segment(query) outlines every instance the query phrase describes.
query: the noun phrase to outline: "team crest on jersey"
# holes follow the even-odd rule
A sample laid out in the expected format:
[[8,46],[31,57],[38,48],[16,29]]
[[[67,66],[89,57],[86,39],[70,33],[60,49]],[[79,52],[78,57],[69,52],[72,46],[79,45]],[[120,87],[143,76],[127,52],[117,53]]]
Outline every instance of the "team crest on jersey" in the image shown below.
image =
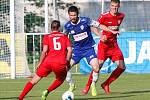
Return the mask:
[[84,26],[82,25],[80,27],[82,31],[84,28]]

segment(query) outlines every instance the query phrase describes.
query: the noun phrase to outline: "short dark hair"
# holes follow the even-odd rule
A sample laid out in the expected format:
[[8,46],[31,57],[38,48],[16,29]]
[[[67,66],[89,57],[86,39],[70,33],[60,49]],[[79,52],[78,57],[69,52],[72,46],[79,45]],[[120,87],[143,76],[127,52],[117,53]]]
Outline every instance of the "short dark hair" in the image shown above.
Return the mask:
[[68,14],[70,12],[76,12],[78,16],[79,12],[79,11],[77,7],[75,6],[70,6],[68,10]]
[[120,0],[111,0],[111,2],[120,3]]
[[60,26],[60,21],[56,20],[53,20],[51,24],[51,30],[59,30]]

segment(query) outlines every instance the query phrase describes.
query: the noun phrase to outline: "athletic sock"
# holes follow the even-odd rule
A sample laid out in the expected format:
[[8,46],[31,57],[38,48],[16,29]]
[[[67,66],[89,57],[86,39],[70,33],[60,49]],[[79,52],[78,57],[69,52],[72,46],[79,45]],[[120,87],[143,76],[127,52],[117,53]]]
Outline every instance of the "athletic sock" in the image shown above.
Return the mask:
[[93,71],[92,75],[93,79],[92,77],[92,82],[95,82],[96,83],[98,79],[99,75],[99,73],[94,71]]
[[19,97],[19,99],[23,99],[30,90],[32,89],[33,85],[31,82],[28,82],[24,88],[24,89]]
[[64,81],[56,79],[52,84],[52,85],[49,86],[47,90],[50,92],[60,86]]
[[110,76],[104,83],[109,85],[110,84],[120,76],[125,70],[125,69],[118,67],[112,72],[112,74]]
[[91,72],[89,77],[88,82],[86,85],[86,86],[90,86],[92,84],[93,74],[93,69],[92,72]]
[[72,77],[71,71],[70,69],[67,73],[66,80],[69,84],[70,85],[74,84],[74,80],[73,82]]

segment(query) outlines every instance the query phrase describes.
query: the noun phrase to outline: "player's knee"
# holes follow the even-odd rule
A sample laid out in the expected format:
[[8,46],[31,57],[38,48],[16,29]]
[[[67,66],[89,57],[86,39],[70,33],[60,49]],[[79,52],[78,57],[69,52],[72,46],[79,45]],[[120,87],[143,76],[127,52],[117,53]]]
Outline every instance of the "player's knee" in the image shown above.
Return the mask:
[[58,77],[57,79],[62,82],[64,82],[66,78],[67,77]]
[[118,66],[120,68],[125,70],[126,68],[126,66],[122,64]]
[[93,68],[94,72],[99,72],[99,66],[95,67],[94,70]]
[[103,65],[104,61],[105,60],[99,60],[99,65]]

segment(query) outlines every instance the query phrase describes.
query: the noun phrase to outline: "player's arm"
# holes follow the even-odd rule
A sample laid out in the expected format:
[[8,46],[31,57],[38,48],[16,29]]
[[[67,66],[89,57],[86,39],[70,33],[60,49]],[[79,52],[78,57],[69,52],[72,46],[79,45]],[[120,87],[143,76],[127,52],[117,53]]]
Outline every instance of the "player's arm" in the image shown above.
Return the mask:
[[65,29],[63,29],[63,34],[68,35],[70,33]]
[[91,27],[91,29],[95,34],[101,38],[101,41],[106,42],[107,40],[106,35],[102,35],[101,32],[100,33],[98,28],[101,28],[102,30],[101,24],[97,21],[91,20],[91,25],[94,27]]
[[96,35],[100,37],[101,41],[106,42],[107,40],[107,39],[106,35],[102,35],[102,33],[98,31],[98,29],[93,27],[93,28],[90,29],[96,34]]
[[41,53],[40,59],[39,63],[37,67],[39,67],[41,63],[42,63],[46,56],[48,51],[48,45],[43,45],[43,51]]
[[100,28],[100,23],[94,20],[90,19],[89,18],[90,22],[89,20],[89,26],[92,27],[96,28]]
[[63,28],[63,34],[68,35],[69,33],[68,28],[67,30],[66,24]]
[[98,36],[100,36],[99,27],[100,29],[100,23],[94,20],[90,19],[89,20],[89,25],[91,28],[92,32],[93,32]]
[[49,38],[48,40],[48,35],[44,35],[43,40],[43,50],[42,50],[39,63],[37,67],[39,67],[42,62],[45,58],[47,54],[48,50],[48,42]]
[[68,71],[71,67],[70,63],[72,55],[72,47],[67,47],[67,59],[66,57],[67,61],[67,69]]
[[67,47],[67,57],[66,58],[67,62],[67,66],[68,70],[71,68],[70,63],[70,61],[72,57],[72,47],[70,39],[66,36],[66,41],[67,39],[66,43]]
[[72,56],[72,47],[67,47],[67,59],[66,57],[67,61],[71,62],[70,61]]
[[93,32],[98,36],[100,37],[101,36],[101,32],[99,32],[99,29],[94,27],[91,27],[92,32]]
[[113,33],[114,34],[119,34],[119,31],[115,31],[102,24],[101,23],[100,27],[102,30]]

